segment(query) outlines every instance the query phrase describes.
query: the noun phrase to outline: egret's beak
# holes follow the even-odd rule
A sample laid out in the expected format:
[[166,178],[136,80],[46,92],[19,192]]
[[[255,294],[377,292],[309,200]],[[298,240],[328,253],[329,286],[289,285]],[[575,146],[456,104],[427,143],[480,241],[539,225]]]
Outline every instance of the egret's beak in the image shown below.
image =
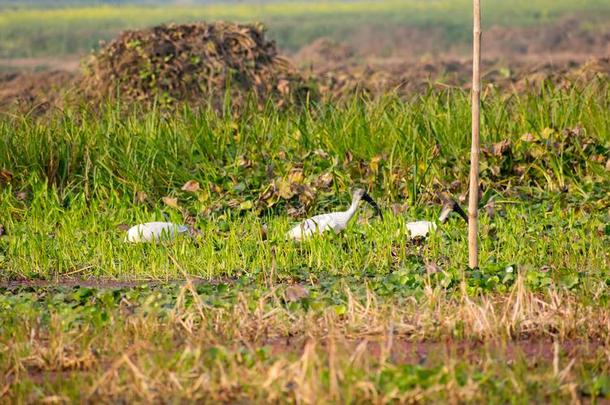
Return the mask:
[[454,211],[467,223],[469,222],[468,217],[466,214],[457,202],[454,201],[452,207],[453,211]]
[[377,215],[378,214],[379,215],[382,220],[383,218],[382,212],[381,210],[377,203],[371,198],[369,194],[365,193],[364,193],[362,197],[362,199],[368,203],[375,209]]

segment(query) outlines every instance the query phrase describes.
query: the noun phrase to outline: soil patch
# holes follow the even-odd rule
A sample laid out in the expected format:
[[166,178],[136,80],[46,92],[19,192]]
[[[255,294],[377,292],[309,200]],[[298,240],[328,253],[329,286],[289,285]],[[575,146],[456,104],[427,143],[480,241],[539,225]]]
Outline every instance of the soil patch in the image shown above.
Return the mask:
[[16,106],[18,111],[27,112],[34,110],[43,112],[53,107],[61,106],[63,96],[72,87],[75,74],[65,71],[52,71],[48,72],[28,73],[0,73],[0,111],[6,109]]
[[330,66],[343,64],[353,58],[357,57],[356,51],[350,46],[344,43],[338,42],[328,38],[319,38],[299,50],[291,59],[298,61],[299,65],[305,67],[314,65],[317,66]]
[[[319,69],[312,73],[318,81],[321,93],[327,97],[337,99],[357,93],[363,93],[378,97],[389,92],[394,92],[400,96],[406,96],[427,90],[431,86],[441,89],[449,87],[470,88],[471,61],[466,59],[438,61],[434,63],[414,62],[392,59],[363,64],[356,63]],[[534,65],[527,63],[506,63],[496,60],[487,60],[483,62],[483,71],[482,76],[484,85],[519,92],[538,87],[545,81],[549,81],[558,86],[567,87],[574,85],[584,85],[593,81],[597,78],[604,80],[610,79],[610,58],[597,58],[581,64],[572,62],[552,64],[548,63]]]
[[[548,61],[555,62],[574,60],[580,62],[593,57],[604,57],[610,55],[610,24],[604,23],[593,26],[585,26],[577,17],[568,17],[556,23],[522,27],[497,25],[483,28],[482,54],[485,58],[512,61],[528,60],[532,62]],[[454,27],[450,30],[438,27],[372,26],[367,24],[351,29],[337,49],[339,55],[344,52],[342,48],[351,50],[350,58],[367,60],[394,57],[411,60],[427,59],[431,61],[441,59],[470,57],[472,52],[470,27]],[[292,56],[297,63],[306,65],[311,63],[322,66],[328,63],[328,48],[323,46],[326,40],[317,40],[310,45],[303,47],[301,51]]]
[[10,59],[0,59],[0,71],[11,72],[19,71],[23,72],[58,71],[76,72],[79,70],[81,57],[78,55],[67,55],[61,58],[49,57],[18,58]]
[[[343,347],[352,353],[360,352],[375,358],[385,356],[396,364],[423,363],[428,360],[440,360],[451,357],[476,361],[482,358],[480,354],[494,353],[508,360],[513,360],[524,358],[533,363],[540,362],[550,362],[558,355],[569,358],[578,357],[591,357],[604,350],[605,346],[603,341],[570,339],[555,343],[553,340],[540,338],[499,341],[452,340],[442,341],[413,341],[398,337],[394,337],[389,345],[373,338],[353,341],[346,341],[336,342],[335,345]],[[265,343],[274,355],[289,353],[302,354],[307,343],[305,339],[295,338],[291,339],[275,339]],[[320,345],[328,347],[328,339]]]
[[[337,100],[357,94],[365,94],[376,97],[392,92],[403,98],[428,90],[431,86],[439,90],[453,87],[469,89],[470,85],[471,61],[467,59],[457,60],[439,60],[432,63],[392,58],[374,60],[367,63],[338,63],[319,67],[311,66],[307,83],[316,83],[317,91],[323,99]],[[547,80],[560,87],[581,86],[593,83],[598,79],[605,81],[610,80],[610,58],[594,58],[583,63],[572,61],[553,63],[512,62],[506,63],[500,60],[483,60],[483,84],[488,87],[519,92],[538,87]],[[66,103],[65,94],[82,97],[76,85],[79,81],[79,74],[62,71],[30,73],[0,73],[0,111],[14,109],[22,113],[43,113],[54,107],[61,107]],[[248,92],[244,90],[231,99],[239,106],[246,100]],[[147,106],[154,97],[141,102],[134,99],[127,103]],[[291,99],[291,95],[286,99],[271,97],[280,105],[286,105]],[[88,101],[103,100],[101,93],[90,97]],[[221,101],[217,96],[212,103],[219,109]],[[194,102],[205,104],[204,98]],[[257,98],[262,93],[254,93]]]
[[579,19],[571,17],[553,25],[530,27],[502,27],[498,26],[490,27],[485,33],[485,39],[482,51],[490,57],[516,57],[526,55],[530,55],[540,58],[546,58],[550,55],[571,55],[573,59],[589,58],[593,56],[610,56],[610,26],[602,27],[596,30],[583,28]]
[[[97,278],[88,278],[88,279],[64,277],[52,280],[30,279],[19,279],[0,281],[0,289],[14,290],[24,288],[61,288],[80,287],[104,289],[133,288],[145,286],[150,287],[172,284],[181,285],[187,282],[183,279],[163,280],[152,280],[148,279],[140,280],[124,280]],[[235,279],[226,277],[222,278],[206,279],[192,277],[191,282],[195,285],[214,285],[235,283]]]

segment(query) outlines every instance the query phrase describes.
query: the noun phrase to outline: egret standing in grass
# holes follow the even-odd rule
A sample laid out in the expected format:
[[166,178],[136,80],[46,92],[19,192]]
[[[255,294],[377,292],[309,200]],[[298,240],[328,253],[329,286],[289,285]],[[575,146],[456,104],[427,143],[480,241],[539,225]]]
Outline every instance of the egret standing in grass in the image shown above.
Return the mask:
[[[427,221],[413,221],[406,224],[408,230],[412,239],[417,238],[424,238],[432,231],[436,230],[437,226],[435,222]],[[438,220],[441,224],[445,223],[451,213],[455,212],[468,223],[468,218],[466,214],[456,201],[450,200],[445,203]]]
[[146,222],[148,223],[139,224],[132,227],[127,231],[126,241],[138,243],[145,242],[156,242],[173,240],[181,234],[189,234],[189,228],[184,225],[180,225],[169,222]]
[[321,234],[329,230],[331,230],[338,234],[347,227],[350,221],[355,215],[362,199],[371,205],[379,216],[383,217],[380,209],[376,202],[362,189],[355,189],[353,193],[352,202],[348,210],[318,215],[308,219],[293,227],[287,234],[287,238],[299,241],[310,237],[315,234]]

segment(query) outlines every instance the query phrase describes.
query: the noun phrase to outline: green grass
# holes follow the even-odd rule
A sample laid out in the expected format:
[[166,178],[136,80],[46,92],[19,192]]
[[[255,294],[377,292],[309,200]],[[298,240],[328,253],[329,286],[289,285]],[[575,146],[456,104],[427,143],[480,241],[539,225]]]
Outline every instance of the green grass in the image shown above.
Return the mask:
[[[0,223],[7,233],[0,238],[0,281],[75,279],[159,280],[160,286],[110,289],[89,287],[0,287],[0,398],[15,402],[38,402],[46,400],[137,401],[369,402],[461,400],[475,402],[554,401],[610,396],[608,363],[603,348],[609,337],[607,325],[610,275],[609,173],[605,167],[610,148],[610,95],[607,81],[562,90],[548,86],[522,94],[486,93],[483,98],[482,141],[486,147],[503,140],[511,141],[510,153],[482,155],[483,201],[495,200],[495,216],[480,211],[481,268],[467,270],[466,226],[453,218],[425,242],[410,242],[404,224],[413,219],[434,219],[439,213],[435,193],[451,186],[458,195],[467,188],[469,137],[469,94],[461,90],[431,91],[406,101],[392,97],[313,106],[299,110],[247,109],[235,118],[211,111],[138,112],[107,104],[98,112],[70,109],[41,116],[5,113],[0,116],[0,169],[14,177],[0,189]],[[383,221],[366,211],[344,232],[297,244],[283,240],[285,231],[299,218],[348,205],[350,187],[365,186],[384,209]],[[119,225],[169,218],[179,223],[186,215],[194,218],[202,236],[161,245],[126,244]],[[302,299],[290,298],[287,289],[296,284],[308,289]],[[189,180],[197,180],[202,187],[196,194],[179,190]],[[181,211],[162,204],[163,196],[177,197]],[[409,205],[405,212],[393,214],[392,204]],[[182,285],[189,278],[203,279],[203,284]],[[431,344],[424,358],[415,349]],[[143,202],[134,202],[141,191],[148,195]],[[268,240],[262,239],[262,225],[267,225]],[[306,190],[306,199],[290,192]],[[532,355],[530,344],[543,349]]]
[[[3,276],[48,278],[77,271],[83,276],[178,278],[180,272],[167,262],[167,251],[178,256],[189,273],[207,277],[253,275],[268,266],[273,247],[280,274],[303,271],[346,275],[371,267],[373,273],[389,273],[392,247],[405,245],[404,224],[407,220],[435,218],[440,208],[430,204],[436,191],[460,180],[457,194],[467,189],[469,104],[466,92],[454,91],[446,93],[430,93],[405,103],[391,98],[374,102],[356,101],[343,107],[319,106],[308,111],[280,112],[270,105],[261,115],[253,109],[234,120],[209,111],[179,113],[176,117],[153,113],[124,115],[111,105],[96,120],[93,114],[67,111],[51,121],[5,115],[0,124],[0,162],[15,176],[11,185],[2,189],[0,219],[8,235],[1,239]],[[608,152],[609,97],[607,85],[580,90],[556,90],[549,88],[539,95],[488,95],[484,101],[482,138],[485,146],[506,138],[512,142],[512,155],[483,159],[481,176],[486,199],[494,198],[505,216],[482,220],[483,235],[493,231],[494,238],[482,237],[482,267],[515,264],[536,269],[546,264],[564,272],[583,272],[603,279],[609,263],[603,247],[607,242],[608,173],[604,167]],[[282,240],[292,221],[287,212],[297,210],[301,216],[348,205],[351,186],[363,185],[389,209],[392,203],[409,204],[409,210],[402,215],[370,220],[368,225],[348,231],[345,237],[318,240],[299,248]],[[165,248],[125,245],[117,225],[164,219],[164,214],[179,222],[186,213],[195,218],[205,241],[197,248],[187,241]],[[455,221],[432,240],[426,251],[426,260],[443,260],[459,276],[465,261],[464,224]],[[203,185],[196,194],[179,190],[190,179]],[[161,197],[177,197],[183,212],[163,205]],[[269,228],[271,243],[261,243],[260,228],[264,222]],[[565,129],[581,127],[575,146]],[[532,144],[519,140],[527,132],[541,139]],[[144,204],[133,204],[137,192],[147,193]],[[333,181],[329,186],[317,184],[322,175]],[[606,236],[590,239],[585,235],[600,232]],[[408,261],[409,251],[401,251],[399,258]],[[299,199],[298,190],[306,190],[308,197]],[[294,192],[282,195],[282,187]],[[434,157],[435,144],[441,153]]]
[[[270,35],[284,49],[295,50],[321,36],[328,36],[340,40],[347,40],[365,27],[381,32],[388,32],[401,27],[431,28],[442,31],[448,43],[467,44],[470,38],[470,2],[464,0],[456,1],[444,0],[432,1],[410,0],[406,1],[384,0],[383,1],[329,2],[276,2],[264,4],[231,4],[190,7],[146,6],[112,6],[48,9],[24,9],[4,10],[0,16],[0,57],[23,57],[52,56],[87,52],[97,46],[99,40],[110,40],[122,30],[151,26],[163,23],[202,20],[212,21],[222,19],[244,22],[262,21],[270,27]],[[607,20],[610,15],[610,6],[604,0],[544,0],[507,2],[499,0],[493,0],[484,4],[483,15],[486,26],[498,25],[511,26],[549,24],[567,16],[577,16],[586,20],[591,29]]]

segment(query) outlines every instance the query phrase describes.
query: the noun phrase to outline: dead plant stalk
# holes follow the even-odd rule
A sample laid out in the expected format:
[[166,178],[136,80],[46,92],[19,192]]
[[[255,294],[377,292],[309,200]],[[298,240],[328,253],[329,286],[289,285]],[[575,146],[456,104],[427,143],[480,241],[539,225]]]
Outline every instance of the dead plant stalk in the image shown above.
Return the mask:
[[473,72],[472,95],[472,125],[471,158],[469,196],[468,218],[469,217],[468,235],[469,251],[469,267],[474,268],[478,267],[478,245],[477,241],[478,221],[477,215],[478,203],[479,181],[479,144],[480,122],[480,95],[481,83],[480,72],[481,50],[480,0],[473,0]]

